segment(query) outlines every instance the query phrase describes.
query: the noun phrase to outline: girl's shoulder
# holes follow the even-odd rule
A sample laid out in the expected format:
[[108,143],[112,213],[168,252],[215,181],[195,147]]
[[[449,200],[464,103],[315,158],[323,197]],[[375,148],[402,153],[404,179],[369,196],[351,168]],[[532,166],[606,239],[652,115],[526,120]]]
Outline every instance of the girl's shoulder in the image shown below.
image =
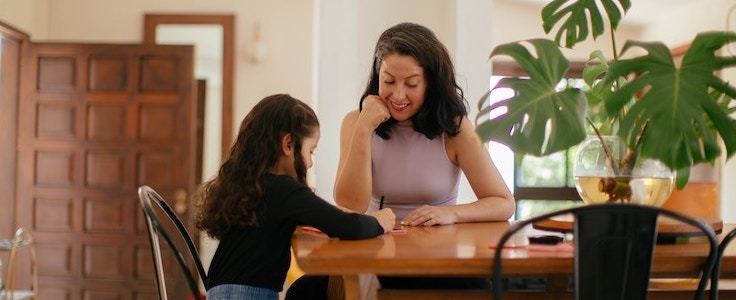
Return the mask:
[[268,181],[273,188],[280,190],[292,190],[300,188],[305,187],[302,183],[291,177],[286,175],[269,175]]

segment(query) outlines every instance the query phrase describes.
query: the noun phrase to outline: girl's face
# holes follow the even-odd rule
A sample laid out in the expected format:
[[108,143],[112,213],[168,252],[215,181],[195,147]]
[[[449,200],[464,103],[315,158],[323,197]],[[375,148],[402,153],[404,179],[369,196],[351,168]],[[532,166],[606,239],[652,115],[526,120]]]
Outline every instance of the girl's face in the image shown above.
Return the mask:
[[312,156],[317,146],[320,135],[319,127],[315,127],[312,134],[302,139],[302,147],[300,153],[294,153],[293,142],[290,135],[284,135],[281,142],[282,154],[275,168],[272,173],[279,175],[287,175],[295,179],[298,179],[294,165],[295,161],[295,155],[301,155],[303,161],[307,170],[313,166],[313,161]]
[[379,70],[379,96],[385,100],[391,115],[396,121],[402,121],[410,119],[421,107],[425,100],[426,82],[423,68],[418,63],[413,57],[396,54],[389,54],[384,57]]
[[304,138],[302,141],[301,155],[306,168],[307,170],[313,166],[313,155],[318,143],[320,136],[320,132],[319,127],[315,127],[312,134],[309,136]]

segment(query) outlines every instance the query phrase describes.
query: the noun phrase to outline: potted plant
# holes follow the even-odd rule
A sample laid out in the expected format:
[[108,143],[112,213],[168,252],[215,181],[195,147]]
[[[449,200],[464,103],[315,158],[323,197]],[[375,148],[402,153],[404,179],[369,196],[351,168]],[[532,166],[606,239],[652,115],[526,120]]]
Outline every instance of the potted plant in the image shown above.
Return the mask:
[[[676,63],[667,46],[660,42],[626,41],[621,49],[616,49],[615,33],[620,21],[632,5],[629,0],[553,0],[543,8],[541,14],[545,33],[556,31],[554,41],[541,38],[502,44],[493,49],[490,57],[509,56],[529,75],[524,77],[508,77],[503,79],[478,102],[480,111],[476,120],[478,134],[484,142],[492,140],[505,144],[518,155],[545,156],[577,145],[592,134],[602,142],[604,134],[616,136],[625,144],[626,154],[618,160],[607,153],[607,168],[610,173],[619,174],[632,167],[634,161],[642,159],[655,159],[676,172],[676,186],[681,189],[688,181],[691,167],[697,164],[712,163],[721,156],[730,157],[736,152],[736,120],[730,116],[736,109],[736,88],[717,76],[717,71],[736,64],[736,57],[719,57],[718,50],[727,44],[736,40],[736,32],[702,32],[695,37],[680,63]],[[604,20],[608,21],[614,53],[612,58],[606,58],[601,50],[591,53],[583,71],[584,87],[559,87],[571,62],[562,54],[561,47],[570,48],[589,38],[595,39],[602,35],[606,27]],[[496,89],[512,89],[513,97],[490,104],[489,97]]]

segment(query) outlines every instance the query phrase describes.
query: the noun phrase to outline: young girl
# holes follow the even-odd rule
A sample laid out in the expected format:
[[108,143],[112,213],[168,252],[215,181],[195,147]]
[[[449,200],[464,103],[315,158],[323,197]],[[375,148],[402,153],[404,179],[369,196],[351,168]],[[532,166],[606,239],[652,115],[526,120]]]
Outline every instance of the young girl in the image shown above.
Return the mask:
[[390,209],[383,209],[366,215],[344,211],[320,198],[307,186],[306,177],[307,169],[313,165],[312,156],[319,139],[319,123],[313,110],[303,102],[288,95],[280,94],[263,98],[242,121],[240,131],[227,159],[220,168],[217,176],[204,184],[197,196],[200,210],[197,215],[196,226],[212,237],[220,241],[208,271],[207,288],[207,299],[278,299],[278,293],[282,289],[290,261],[290,239],[298,224],[314,226],[330,236],[342,239],[359,239],[376,237],[394,228],[395,216]]

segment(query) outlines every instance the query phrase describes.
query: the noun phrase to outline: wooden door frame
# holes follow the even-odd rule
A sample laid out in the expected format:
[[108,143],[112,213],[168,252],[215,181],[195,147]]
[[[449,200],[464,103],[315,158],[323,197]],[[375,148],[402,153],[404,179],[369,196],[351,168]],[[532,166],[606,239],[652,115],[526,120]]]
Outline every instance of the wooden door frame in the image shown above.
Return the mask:
[[235,19],[234,15],[202,14],[144,14],[144,43],[156,44],[156,27],[161,24],[208,24],[221,25],[223,29],[222,94],[222,125],[221,160],[224,161],[231,146],[233,130],[233,93],[234,71],[234,33]]
[[[6,102],[0,99],[0,115],[2,118],[0,121],[0,155],[0,167],[4,168],[0,174],[0,193],[4,196],[0,201],[0,205],[3,209],[0,212],[0,239],[5,239],[10,238],[15,231],[18,223],[16,214],[17,200],[16,185],[17,179],[15,175],[17,167],[17,129],[18,107],[21,95],[20,90],[20,86],[23,69],[22,67],[25,54],[30,38],[29,34],[11,25],[0,20],[0,36],[4,39],[8,39],[18,43],[18,57],[17,70],[12,70],[16,75],[16,91],[15,99]],[[5,68],[12,66],[4,63],[0,63],[0,67]]]

